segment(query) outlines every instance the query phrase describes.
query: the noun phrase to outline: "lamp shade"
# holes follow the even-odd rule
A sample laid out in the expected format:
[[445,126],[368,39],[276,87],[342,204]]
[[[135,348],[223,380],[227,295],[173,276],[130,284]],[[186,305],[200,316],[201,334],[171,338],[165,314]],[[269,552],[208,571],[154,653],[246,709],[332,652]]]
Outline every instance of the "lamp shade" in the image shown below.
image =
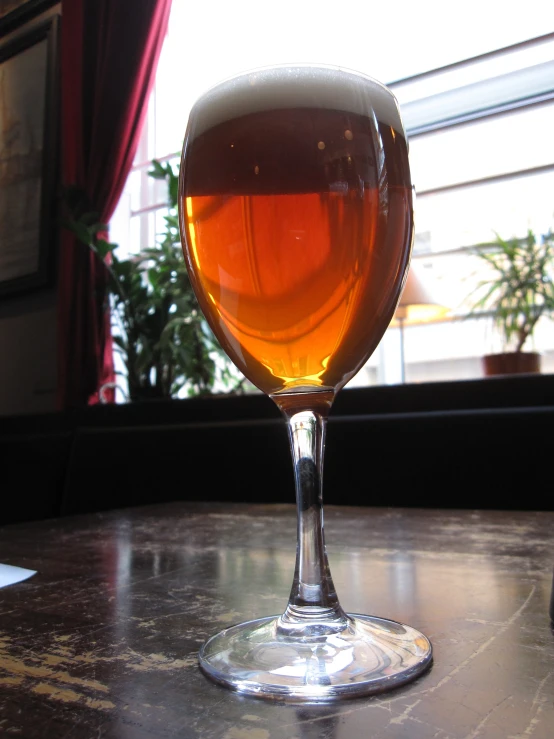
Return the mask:
[[449,312],[449,308],[441,304],[433,295],[428,281],[420,269],[411,265],[405,286],[394,316],[393,322],[400,321],[407,323],[415,323],[426,322],[439,319]]

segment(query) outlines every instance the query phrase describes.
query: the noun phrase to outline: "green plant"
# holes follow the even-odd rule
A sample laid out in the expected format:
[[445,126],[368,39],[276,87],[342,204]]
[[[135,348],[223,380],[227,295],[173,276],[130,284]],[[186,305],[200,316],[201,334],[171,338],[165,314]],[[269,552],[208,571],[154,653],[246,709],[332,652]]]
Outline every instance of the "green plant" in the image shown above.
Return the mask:
[[213,392],[216,385],[235,392],[243,391],[246,381],[230,364],[202,315],[189,280],[180,244],[177,210],[178,171],[171,164],[154,161],[149,176],[166,181],[168,194],[168,213],[165,217],[165,229],[155,245],[125,259],[118,258],[117,245],[101,237],[107,228],[90,209],[83,193],[75,189],[68,190],[65,197],[68,213],[64,225],[72,231],[82,243],[91,249],[106,266],[114,343],[125,364],[130,400],[176,397],[182,390],[189,395],[205,395]]
[[481,280],[476,290],[476,298],[472,303],[471,317],[482,313],[492,314],[494,324],[503,339],[505,350],[521,352],[532,335],[541,316],[554,316],[554,235],[552,230],[539,238],[530,229],[526,238],[505,240],[498,236],[493,244],[481,244],[474,252],[489,266],[490,277]]

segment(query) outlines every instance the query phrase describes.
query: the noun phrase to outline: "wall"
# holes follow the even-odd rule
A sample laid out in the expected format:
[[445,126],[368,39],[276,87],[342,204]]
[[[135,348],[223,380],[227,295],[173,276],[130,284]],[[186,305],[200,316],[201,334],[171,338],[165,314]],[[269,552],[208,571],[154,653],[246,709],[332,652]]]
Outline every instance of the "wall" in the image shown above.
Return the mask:
[[[0,298],[0,415],[14,415],[47,412],[55,409],[56,387],[56,291],[54,286],[20,295]],[[34,0],[27,2],[20,0],[0,0],[0,19],[10,12],[23,10],[25,5],[40,10],[41,3]],[[61,10],[59,4],[36,16],[36,23]],[[17,35],[17,29],[9,35]],[[10,36],[4,36],[2,42]]]
[[56,295],[54,290],[46,290],[15,298],[5,299],[0,303],[0,415],[47,412],[55,409],[56,383]]

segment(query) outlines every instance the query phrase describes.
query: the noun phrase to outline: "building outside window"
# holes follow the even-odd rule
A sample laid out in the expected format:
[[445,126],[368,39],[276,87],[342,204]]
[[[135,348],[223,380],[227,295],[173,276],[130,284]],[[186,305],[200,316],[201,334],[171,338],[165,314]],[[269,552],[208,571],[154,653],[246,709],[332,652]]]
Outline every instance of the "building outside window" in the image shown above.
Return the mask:
[[[279,14],[271,15],[267,5],[246,0],[218,6],[215,19],[213,6],[197,7],[174,0],[169,28],[136,161],[111,225],[111,236],[127,254],[152,245],[163,228],[165,185],[147,176],[152,158],[177,162],[190,107],[203,91],[223,78],[254,67],[283,62],[324,62],[359,70],[389,84],[399,100],[410,144],[410,162],[416,197],[413,263],[434,297],[450,311],[438,320],[404,327],[405,380],[411,382],[476,378],[482,376],[481,355],[500,349],[489,319],[467,319],[467,298],[479,280],[482,263],[474,254],[474,245],[493,241],[496,233],[505,238],[524,237],[529,228],[541,235],[554,225],[554,99],[554,12],[550,4],[531,0],[522,12],[497,20],[502,4],[470,2],[464,6],[464,16],[456,18],[456,32],[444,22],[428,22],[442,6],[433,0],[399,6],[405,20],[395,28],[391,23],[389,6],[376,11],[374,4],[356,3],[346,6],[331,33],[328,22],[337,5],[326,2],[281,2]],[[400,330],[392,324],[372,358],[350,384],[356,386],[401,382]],[[544,319],[536,332],[535,349],[543,353],[543,372],[554,372],[554,326]]]

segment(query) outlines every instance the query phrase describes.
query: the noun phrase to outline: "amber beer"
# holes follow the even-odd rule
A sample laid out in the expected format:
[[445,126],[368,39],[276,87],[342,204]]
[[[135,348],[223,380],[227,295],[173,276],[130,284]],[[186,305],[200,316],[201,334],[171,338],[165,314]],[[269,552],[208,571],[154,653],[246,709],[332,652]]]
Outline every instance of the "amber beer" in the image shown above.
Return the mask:
[[[361,75],[333,70],[298,67],[257,72],[223,83],[205,95],[198,115],[192,115],[184,146],[180,186],[180,212],[185,256],[198,300],[214,332],[233,361],[251,381],[268,394],[342,387],[361,367],[380,340],[393,314],[409,261],[412,236],[412,196],[406,141],[395,102],[379,84]],[[318,107],[310,107],[310,98],[318,100]]]

